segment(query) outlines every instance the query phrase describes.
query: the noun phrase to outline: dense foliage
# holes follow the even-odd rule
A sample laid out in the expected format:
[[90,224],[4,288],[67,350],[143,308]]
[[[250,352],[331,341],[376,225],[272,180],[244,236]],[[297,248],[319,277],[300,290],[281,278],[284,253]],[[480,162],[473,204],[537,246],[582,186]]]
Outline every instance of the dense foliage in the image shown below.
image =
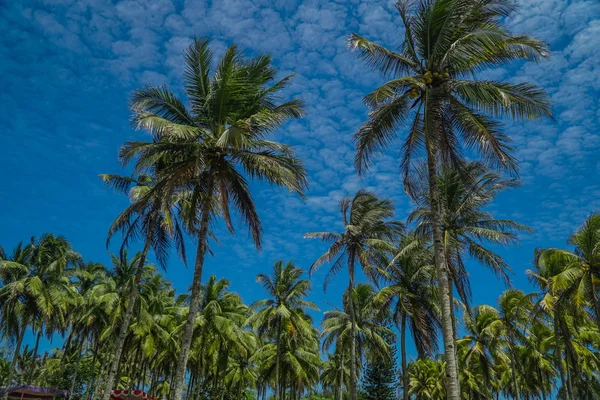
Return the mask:
[[[514,10],[511,0],[407,0],[396,3],[404,28],[404,42],[397,53],[353,34],[349,43],[362,59],[391,79],[365,98],[371,110],[368,121],[356,132],[356,168],[360,174],[377,161],[375,154],[393,143],[393,136],[407,130],[400,161],[404,184],[413,206],[406,221],[396,221],[393,202],[364,189],[339,202],[339,223],[304,235],[330,244],[306,272],[290,261],[276,261],[270,273],[256,276],[265,298],[247,305],[224,277],[202,275],[210,241],[218,242],[216,224],[221,223],[233,234],[235,213],[260,249],[262,226],[249,181],[262,181],[304,197],[308,174],[290,146],[269,140],[267,136],[304,112],[300,100],[282,101],[281,94],[293,77],[279,79],[268,55],[247,58],[235,44],[216,61],[207,40],[195,39],[185,53],[184,101],[168,88],[150,86],[136,91],[130,100],[135,126],[151,134],[146,141],[126,142],[119,151],[119,161],[134,168],[131,175],[104,174],[100,177],[109,186],[129,195],[131,203],[109,227],[108,238],[122,243],[108,266],[84,258],[64,237],[49,233],[25,242],[3,243],[0,249],[0,386],[22,383],[68,389],[73,399],[106,399],[113,388],[140,389],[159,399],[222,400],[341,400],[402,398],[406,400],[558,399],[600,399],[600,214],[591,214],[568,239],[568,249],[538,249],[531,256],[533,268],[526,272],[536,291],[529,293],[509,287],[493,305],[473,305],[467,264],[481,264],[509,284],[511,268],[498,251],[532,230],[518,222],[494,217],[490,206],[501,191],[518,186],[517,179],[502,174],[516,172],[517,161],[496,117],[527,119],[552,116],[545,92],[532,85],[477,80],[479,70],[517,59],[535,60],[547,54],[545,45],[525,35],[513,35],[504,28],[502,19]],[[195,242],[194,277],[189,291],[179,294],[153,264],[165,267],[173,250],[185,261],[185,237]],[[324,287],[337,275],[347,273],[348,285],[338,308],[321,311],[310,298],[312,272],[327,265]],[[40,346],[44,337],[56,347]],[[361,270],[367,282],[357,282]]]
[[[592,214],[569,239],[575,249],[540,249],[535,253],[533,269],[526,272],[540,291],[529,293],[510,288],[499,296],[497,304],[475,306],[457,322],[465,333],[456,339],[463,399],[515,398],[548,399],[559,393],[561,398],[592,399],[600,397],[600,335],[594,307],[595,292],[580,282],[596,265],[600,243],[600,214]],[[187,397],[194,399],[252,399],[272,396],[276,387],[281,399],[317,398],[322,389],[329,399],[346,399],[349,383],[349,341],[352,323],[348,313],[348,292],[342,309],[325,311],[320,329],[306,311],[317,307],[308,300],[311,283],[302,279],[303,272],[292,263],[276,262],[271,275],[259,275],[257,280],[265,289],[266,298],[249,306],[230,288],[227,280],[210,276],[203,286],[188,370]],[[118,323],[125,313],[140,254],[113,256],[111,266],[85,261],[64,238],[49,234],[16,245],[12,251],[2,250],[0,301],[3,346],[0,350],[0,378],[5,384],[22,382],[69,389],[76,398],[98,398],[115,345]],[[414,399],[444,399],[444,360],[436,353],[436,329],[419,332],[422,318],[439,319],[437,307],[413,308],[411,294],[428,289],[435,300],[435,277],[428,270],[432,263],[431,244],[423,240],[415,242],[413,232],[400,239],[395,267],[415,272],[415,258],[408,257],[407,239],[420,253],[424,283],[412,277],[378,289],[364,282],[353,288],[358,342],[357,370],[361,380],[361,398],[395,398],[399,391]],[[189,306],[189,295],[177,293],[153,265],[145,264],[119,367],[116,388],[140,388],[157,397],[168,399],[178,347]],[[403,322],[395,333],[389,322],[405,315],[396,302],[381,302],[391,296],[399,296],[411,318],[410,337],[420,350],[399,373],[394,340],[401,344]],[[64,339],[59,347],[40,351],[38,345],[41,338],[58,336]],[[381,280],[396,269],[382,268]],[[25,334],[35,339],[23,346]]]

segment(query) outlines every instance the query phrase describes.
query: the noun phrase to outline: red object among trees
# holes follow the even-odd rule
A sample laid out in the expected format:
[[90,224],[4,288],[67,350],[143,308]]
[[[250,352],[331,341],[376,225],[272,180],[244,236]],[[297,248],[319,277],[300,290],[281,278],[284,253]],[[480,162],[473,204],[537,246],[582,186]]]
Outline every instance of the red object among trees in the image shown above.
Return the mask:
[[127,390],[114,390],[110,396],[110,400],[156,400],[156,398],[147,396],[148,394],[141,390],[135,390],[131,391]]

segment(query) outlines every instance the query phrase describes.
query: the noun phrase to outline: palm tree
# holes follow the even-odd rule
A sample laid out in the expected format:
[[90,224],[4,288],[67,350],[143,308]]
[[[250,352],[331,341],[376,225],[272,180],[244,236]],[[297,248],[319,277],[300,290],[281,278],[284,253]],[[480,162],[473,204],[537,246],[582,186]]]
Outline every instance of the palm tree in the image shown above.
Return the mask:
[[336,348],[334,354],[328,353],[328,357],[324,364],[321,379],[324,387],[332,390],[334,394],[334,400],[343,400],[343,393],[349,389],[349,370],[350,360],[349,353],[345,347],[340,343]]
[[382,271],[383,279],[390,284],[385,287],[376,295],[374,300],[376,304],[383,304],[391,309],[393,319],[400,334],[401,364],[401,374],[403,382],[403,400],[409,400],[409,377],[407,369],[406,341],[407,329],[411,331],[418,353],[421,357],[437,350],[436,335],[436,330],[439,325],[438,296],[437,289],[434,285],[435,273],[432,260],[433,256],[430,250],[426,248],[423,238],[410,232],[402,238],[397,250],[397,255],[388,269]]
[[[594,379],[588,380],[587,376],[586,365],[595,364],[596,356],[590,353],[587,341],[596,336],[598,331],[597,322],[594,317],[593,299],[582,301],[589,292],[584,274],[578,274],[582,271],[576,265],[564,261],[570,257],[565,252],[552,249],[548,250],[541,249],[536,251],[534,262],[535,269],[527,272],[531,281],[540,288],[542,292],[535,294],[538,298],[534,311],[536,316],[550,318],[550,325],[553,329],[554,355],[556,366],[560,376],[562,396],[567,400],[571,400],[589,395]],[[582,279],[571,279],[578,276]],[[590,325],[595,327],[590,331]],[[579,286],[572,283],[579,282]]]
[[552,352],[555,347],[553,329],[544,322],[538,319],[530,322],[527,332],[524,345],[516,347],[518,362],[522,363],[521,374],[524,374],[520,388],[526,387],[529,392],[540,397],[542,400],[546,400],[550,395],[554,388],[554,381],[557,374]]
[[[204,384],[203,389],[210,393],[213,398],[218,393],[223,393],[223,375],[227,369],[222,367],[226,363],[231,355],[238,354],[247,358],[249,354],[256,346],[256,340],[254,336],[248,336],[247,331],[243,329],[250,310],[242,301],[239,295],[229,291],[229,281],[225,279],[218,279],[213,274],[203,286],[203,295],[200,303],[196,321],[197,326],[201,328],[195,331],[194,344],[194,352],[190,359],[195,367],[193,377],[196,379],[195,385],[200,389],[200,383]],[[199,382],[199,378],[204,378],[204,382]],[[193,389],[191,384],[189,390]]]
[[249,307],[256,312],[248,320],[247,324],[251,325],[260,335],[270,332],[275,332],[276,351],[274,399],[279,399],[279,393],[283,391],[280,378],[281,372],[281,350],[282,334],[285,326],[290,325],[297,331],[302,332],[306,336],[310,336],[311,332],[310,324],[306,320],[302,314],[306,309],[319,310],[315,303],[304,300],[311,288],[310,281],[300,279],[304,271],[298,268],[290,261],[285,264],[280,260],[275,262],[271,277],[260,273],[257,277],[257,282],[261,283],[269,298],[255,302]]
[[416,400],[442,400],[446,399],[446,393],[443,382],[445,364],[441,361],[424,358],[421,358],[410,363],[408,367],[409,385],[409,393],[416,396]]
[[522,291],[514,289],[507,289],[500,297],[498,301],[498,315],[504,326],[505,338],[505,342],[509,352],[510,360],[510,374],[513,386],[515,400],[520,400],[520,389],[518,381],[518,376],[522,374],[522,369],[518,362],[516,349],[519,342],[526,340],[526,327],[528,323],[533,306],[532,299],[533,295],[527,295]]
[[453,336],[452,306],[443,244],[442,215],[436,178],[440,164],[449,165],[460,169],[464,163],[462,150],[472,150],[480,154],[490,164],[512,171],[516,171],[516,161],[512,155],[508,137],[500,132],[500,125],[490,117],[507,116],[518,119],[529,119],[550,115],[549,101],[543,91],[527,83],[514,84],[503,82],[471,79],[479,70],[518,59],[536,60],[547,55],[546,45],[525,35],[513,35],[503,27],[503,18],[513,10],[513,2],[509,0],[476,1],[470,0],[431,0],[419,2],[400,0],[396,5],[404,24],[404,41],[399,52],[389,50],[355,34],[350,37],[350,44],[368,64],[392,79],[364,98],[371,110],[368,121],[358,131],[355,136],[357,150],[355,164],[360,174],[366,171],[372,160],[373,153],[384,149],[389,145],[401,126],[408,126],[409,131],[403,145],[401,167],[407,193],[413,194],[414,183],[411,177],[414,159],[420,151],[425,154],[433,219],[432,231],[436,266],[440,291],[448,396],[449,400],[459,400],[460,390]]
[[151,165],[151,174],[141,174],[136,177],[127,177],[111,174],[100,175],[101,179],[108,185],[121,192],[128,193],[132,203],[115,220],[109,229],[107,241],[107,248],[114,234],[121,233],[122,241],[121,252],[133,241],[139,238],[143,240],[144,246],[139,256],[135,275],[129,289],[127,306],[120,322],[119,332],[114,345],[114,355],[110,363],[105,382],[105,389],[102,396],[102,400],[109,400],[121,360],[121,356],[133,314],[139,295],[138,286],[142,278],[149,249],[153,249],[157,260],[161,266],[165,266],[171,246],[171,240],[175,243],[181,258],[185,260],[183,233],[173,210],[175,200],[171,197],[167,198],[158,195],[152,189],[156,183],[154,176],[160,167],[156,165]]
[[600,278],[600,214],[596,213],[589,216],[581,227],[569,237],[568,244],[575,246],[574,251],[552,248],[544,249],[540,255],[540,259],[552,258],[557,262],[564,263],[564,271],[556,277],[557,283],[566,291],[572,294],[572,298],[578,307],[586,307],[591,304],[590,312],[600,330],[600,304],[598,282]]
[[[79,255],[73,251],[69,242],[64,237],[45,234],[38,240],[32,238],[30,244],[26,246],[19,244],[11,257],[0,260],[0,279],[2,283],[0,290],[0,318],[7,321],[4,334],[16,338],[16,346],[7,377],[7,385],[12,384],[11,380],[20,354],[20,349],[27,327],[31,325],[36,335],[36,343],[31,355],[32,363],[36,359],[40,337],[45,329],[47,336],[52,336],[54,329],[65,329],[68,311],[82,300],[74,284],[67,275],[68,270],[79,260]],[[33,370],[29,368],[29,377],[33,375]]]
[[[442,168],[437,179],[437,185],[439,192],[439,201],[443,210],[442,221],[443,241],[446,262],[449,270],[449,292],[452,296],[454,285],[462,301],[470,312],[471,290],[465,266],[465,258],[469,257],[489,268],[498,276],[508,283],[510,268],[501,256],[492,250],[489,246],[509,245],[517,242],[519,232],[532,232],[529,228],[512,220],[495,218],[492,213],[486,210],[501,190],[518,186],[518,180],[502,178],[498,173],[489,170],[482,163],[470,162],[460,171],[448,167]],[[426,175],[422,174],[422,178],[416,192],[417,206],[409,216],[409,222],[418,222],[418,233],[431,237],[433,224],[433,215]]]
[[[394,221],[386,221],[394,215],[393,204],[388,200],[382,200],[372,193],[365,190],[359,190],[353,198],[345,198],[341,200],[339,206],[344,226],[344,232],[340,233],[324,232],[313,232],[305,234],[305,238],[316,238],[332,243],[328,250],[314,262],[310,268],[311,275],[323,265],[330,262],[331,266],[323,284],[325,289],[330,281],[343,267],[345,261],[347,265],[349,278],[348,293],[352,293],[355,287],[355,267],[358,263],[368,276],[374,276],[376,268],[381,265],[387,265],[386,257],[393,249],[392,243],[396,241],[403,228],[401,223]],[[350,344],[350,400],[356,400],[357,393],[356,350],[356,321],[352,295],[348,301],[348,309],[351,321]]]
[[465,326],[467,333],[464,337],[457,342],[459,348],[464,348],[464,361],[465,369],[469,370],[473,364],[481,371],[483,378],[483,393],[486,395],[492,395],[490,390],[492,379],[498,360],[505,361],[507,357],[503,352],[505,329],[503,322],[500,318],[497,310],[491,306],[483,305],[475,308],[473,315],[465,314]]
[[[352,374],[354,369],[355,383],[358,377],[357,371],[360,367],[367,350],[381,357],[389,357],[389,346],[385,339],[395,336],[393,332],[382,323],[388,316],[387,309],[376,306],[375,297],[375,292],[372,286],[368,284],[358,284],[357,286],[346,290],[343,301],[343,308],[325,312],[322,326],[323,350],[328,350],[335,342],[337,351],[350,353],[350,398],[352,394]],[[354,350],[354,357],[351,355]]]
[[197,238],[197,247],[193,281],[191,287],[190,310],[183,333],[173,386],[174,399],[181,400],[187,362],[193,337],[194,323],[201,294],[200,289],[210,223],[218,216],[222,217],[229,230],[233,232],[230,207],[235,207],[248,227],[256,246],[260,248],[262,227],[245,176],[288,189],[301,195],[306,185],[306,175],[301,163],[288,146],[265,139],[266,135],[281,126],[285,121],[302,116],[302,105],[298,99],[280,103],[277,96],[291,82],[291,75],[275,82],[276,70],[272,67],[270,56],[262,55],[252,58],[245,58],[237,46],[233,44],[213,69],[213,56],[207,40],[195,39],[185,54],[185,87],[189,108],[167,88],[150,86],[136,91],[131,101],[137,127],[150,131],[155,140],[151,142],[129,142],[122,147],[121,158],[125,164],[136,158],[136,168],[141,170],[161,159],[165,162],[165,168],[160,177],[161,182],[155,189],[162,197],[170,197],[174,191],[184,189],[192,191],[186,222],[189,232]]

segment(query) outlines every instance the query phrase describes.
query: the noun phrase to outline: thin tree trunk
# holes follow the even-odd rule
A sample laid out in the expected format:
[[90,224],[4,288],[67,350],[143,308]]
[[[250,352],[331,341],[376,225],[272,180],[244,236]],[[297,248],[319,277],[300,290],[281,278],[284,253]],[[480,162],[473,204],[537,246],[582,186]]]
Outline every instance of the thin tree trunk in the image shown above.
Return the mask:
[[356,366],[357,362],[356,351],[356,320],[353,291],[354,287],[354,254],[350,253],[348,256],[349,277],[348,296],[348,302],[351,321],[350,348],[351,353],[350,358],[350,389],[349,387],[350,400],[357,400],[357,373]]
[[565,393],[565,400],[572,400],[570,388],[569,388],[563,364],[563,360],[562,351],[560,345],[560,336],[558,331],[558,327],[556,324],[556,320],[554,320],[555,348],[556,358],[560,376],[562,386]]
[[146,242],[139,261],[135,277],[131,289],[126,310],[122,320],[114,351],[114,358],[112,359],[102,395],[102,400],[109,400],[112,392],[120,362],[121,357],[124,345],[127,335],[129,329],[129,325],[134,312],[135,306],[139,295],[138,291],[138,287],[143,275],[143,269],[149,249],[151,241],[150,242],[150,236],[146,238]]
[[594,281],[594,276],[590,277],[592,292],[592,296],[595,314],[596,324],[597,322],[597,326],[600,330],[600,302],[597,296],[596,287],[596,285]]
[[279,388],[281,387],[280,380],[280,369],[281,347],[281,334],[282,330],[281,321],[281,316],[278,319],[277,337],[276,360],[276,372],[275,385],[275,389],[274,394],[275,392],[274,400],[279,400]]
[[342,400],[343,398],[343,390],[342,390],[344,379],[344,355],[343,346],[341,351],[340,368],[340,377],[337,392],[336,400]]
[[514,342],[513,335],[509,333],[509,341],[510,341],[509,345],[511,362],[510,361],[512,379],[515,392],[515,400],[520,400],[520,391],[518,382],[517,378],[516,363],[514,348]]
[[454,343],[454,329],[453,329],[451,296],[449,289],[447,264],[445,258],[443,240],[443,235],[441,223],[442,219],[442,211],[439,202],[439,194],[437,182],[437,172],[435,156],[430,141],[430,134],[436,134],[434,129],[434,133],[426,132],[428,173],[432,219],[432,232],[434,248],[434,258],[437,275],[440,298],[444,352],[446,364],[445,379],[448,400],[460,400],[460,387],[457,361]]
[[407,365],[406,342],[406,314],[402,315],[400,334],[401,346],[401,367],[403,390],[403,400],[409,400],[409,381],[407,373]]
[[[80,366],[80,362],[82,357],[80,348],[82,347],[85,340],[83,336],[77,347],[77,353],[79,353],[76,364],[75,365],[74,377],[71,379],[71,383],[68,395],[72,399],[76,382],[77,379]],[[90,344],[86,344],[86,350],[89,345]]]
[[[12,379],[17,361],[18,361],[20,350],[24,337],[27,326],[26,321],[23,321],[23,326],[20,331],[19,334],[13,355],[13,359],[11,361],[8,372],[5,382],[5,387],[7,388],[12,386]],[[3,395],[3,400],[8,400],[8,390]]]
[[211,209],[210,205],[213,192],[214,181],[211,176],[207,181],[206,199],[203,203],[197,249],[189,311],[184,329],[179,353],[176,365],[175,378],[173,382],[172,400],[182,400],[184,381],[194,330],[194,326],[201,297],[201,282],[204,262],[207,245],[207,235]]
[[33,352],[32,361],[28,377],[28,383],[32,385],[32,381],[36,363],[36,361],[39,345],[40,340],[42,332],[40,327],[40,331],[37,333],[36,340]]
[[69,330],[69,333],[65,342],[63,345],[63,353],[61,357],[61,366],[65,366],[64,365],[66,358],[67,353],[70,346],[71,341],[74,334],[74,324],[71,324],[71,326]]

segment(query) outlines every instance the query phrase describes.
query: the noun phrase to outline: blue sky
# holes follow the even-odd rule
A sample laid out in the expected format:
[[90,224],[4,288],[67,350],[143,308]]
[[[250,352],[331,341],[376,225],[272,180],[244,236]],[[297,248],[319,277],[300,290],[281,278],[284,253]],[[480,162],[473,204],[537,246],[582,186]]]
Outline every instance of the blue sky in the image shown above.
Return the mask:
[[[222,246],[213,245],[216,257],[208,258],[204,278],[213,273],[230,280],[234,289],[249,303],[263,296],[255,280],[256,273],[269,271],[275,259],[293,259],[304,269],[326,248],[317,242],[301,239],[305,231],[341,229],[337,206],[339,198],[353,194],[362,187],[394,200],[399,218],[404,218],[412,206],[402,190],[398,172],[398,152],[394,150],[380,156],[369,175],[360,180],[353,169],[352,134],[367,115],[361,97],[382,81],[377,75],[368,71],[347,49],[346,38],[352,31],[392,48],[399,45],[404,32],[391,1],[359,0],[122,0],[25,0],[0,2],[0,70],[3,86],[0,96],[0,244],[10,249],[19,241],[48,232],[65,235],[86,259],[109,263],[104,244],[109,223],[126,205],[128,200],[104,187],[96,175],[122,172],[115,155],[123,141],[144,139],[144,133],[131,130],[127,103],[132,90],[147,84],[166,84],[175,89],[181,88],[182,53],[194,35],[211,38],[214,50],[220,53],[235,40],[251,54],[269,52],[282,75],[297,73],[289,95],[302,98],[307,105],[307,117],[276,132],[276,139],[293,145],[311,175],[307,201],[261,185],[253,186],[265,230],[263,252],[257,254],[242,227],[234,238],[221,233]],[[522,187],[502,195],[492,207],[498,217],[515,219],[532,227],[536,234],[524,237],[520,246],[501,251],[514,270],[513,283],[518,288],[529,289],[524,272],[531,264],[534,247],[565,246],[565,237],[593,211],[600,211],[600,51],[600,4],[595,0],[520,0],[521,10],[506,21],[515,32],[527,32],[550,43],[552,58],[539,64],[520,63],[484,72],[481,77],[519,82],[525,80],[545,87],[553,100],[557,122],[506,123],[505,132],[512,136],[521,165]],[[473,263],[469,264],[475,303],[493,304],[504,287],[492,274]],[[313,298],[325,309],[338,302],[347,278],[342,274],[324,295],[321,284],[324,272],[314,276]],[[180,291],[186,289],[193,273],[173,257],[166,273]]]

